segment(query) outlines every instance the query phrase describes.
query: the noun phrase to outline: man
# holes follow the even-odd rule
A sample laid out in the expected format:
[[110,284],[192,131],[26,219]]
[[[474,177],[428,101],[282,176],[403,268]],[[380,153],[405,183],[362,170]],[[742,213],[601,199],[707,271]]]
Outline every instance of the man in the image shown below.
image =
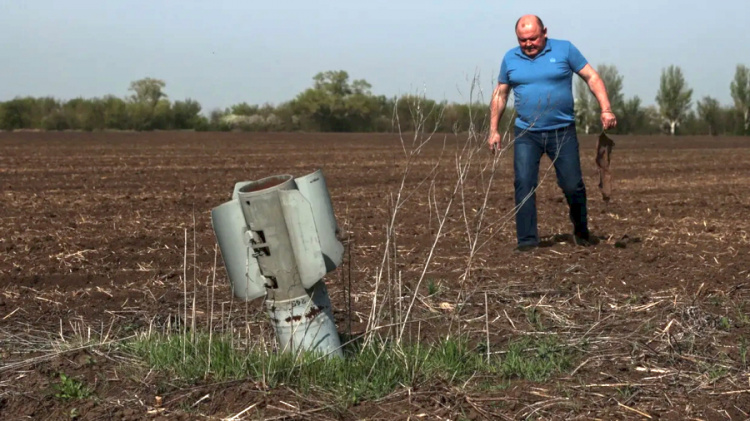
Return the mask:
[[508,51],[503,59],[497,85],[491,99],[491,123],[488,141],[490,148],[493,152],[501,148],[501,137],[497,126],[506,106],[509,92],[513,90],[516,110],[514,154],[516,221],[518,251],[527,251],[539,245],[535,197],[541,156],[544,152],[553,160],[558,182],[567,200],[576,244],[589,245],[593,239],[590,235],[587,222],[586,193],[580,166],[579,148],[575,125],[572,80],[574,72],[584,79],[601,106],[601,126],[606,130],[616,127],[616,118],[611,109],[607,93],[602,79],[573,44],[567,41],[547,38],[547,30],[538,16],[526,15],[517,20],[516,31],[519,46]]

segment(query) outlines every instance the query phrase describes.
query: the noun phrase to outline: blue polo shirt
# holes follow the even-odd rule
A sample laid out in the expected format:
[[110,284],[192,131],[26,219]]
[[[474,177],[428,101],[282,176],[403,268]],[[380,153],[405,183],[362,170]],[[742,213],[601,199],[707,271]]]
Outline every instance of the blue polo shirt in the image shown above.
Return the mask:
[[531,131],[542,131],[558,129],[569,125],[575,122],[574,111],[574,100],[572,90],[572,74],[579,72],[588,62],[572,43],[564,40],[548,39],[545,48],[533,59],[525,55],[519,46],[505,53],[498,78],[499,83],[510,85],[514,92],[515,108],[518,116],[514,122],[517,127]]

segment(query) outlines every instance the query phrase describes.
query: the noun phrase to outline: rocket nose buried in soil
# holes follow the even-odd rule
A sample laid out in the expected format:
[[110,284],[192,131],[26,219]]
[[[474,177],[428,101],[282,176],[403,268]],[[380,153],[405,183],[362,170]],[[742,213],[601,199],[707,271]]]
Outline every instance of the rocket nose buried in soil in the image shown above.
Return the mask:
[[336,237],[336,224],[323,173],[319,170],[295,180],[291,175],[271,176],[256,181],[236,183],[232,200],[212,210],[212,221],[234,295],[247,301],[266,294],[266,307],[282,351],[315,350],[330,355],[342,355],[328,296],[323,280],[324,275],[341,264],[343,257],[343,246]]

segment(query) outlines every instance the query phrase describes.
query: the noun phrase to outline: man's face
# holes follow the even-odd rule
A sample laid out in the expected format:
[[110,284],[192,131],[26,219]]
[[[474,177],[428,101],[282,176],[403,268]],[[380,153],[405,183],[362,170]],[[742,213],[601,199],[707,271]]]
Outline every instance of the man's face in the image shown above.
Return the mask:
[[546,44],[546,28],[542,28],[537,25],[519,25],[516,32],[519,44],[524,54],[532,58],[539,54],[544,48]]

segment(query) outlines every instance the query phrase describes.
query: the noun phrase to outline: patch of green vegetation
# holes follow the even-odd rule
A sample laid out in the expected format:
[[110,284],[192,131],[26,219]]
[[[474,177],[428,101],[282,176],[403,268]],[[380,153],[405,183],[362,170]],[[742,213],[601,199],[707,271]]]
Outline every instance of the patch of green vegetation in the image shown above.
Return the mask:
[[638,388],[634,386],[630,385],[625,386],[616,388],[617,393],[622,401],[626,402],[633,398],[637,392]]
[[90,396],[92,392],[91,389],[82,382],[63,373],[59,373],[60,382],[54,385],[56,392],[54,396],[63,400],[77,400],[84,399]]
[[531,326],[538,331],[544,331],[545,327],[541,311],[535,306],[533,307],[528,307],[525,312],[527,320]]
[[714,362],[700,362],[698,365],[702,374],[708,379],[709,383],[714,383],[728,374],[729,370],[725,363],[731,363],[731,361],[726,354],[722,353],[714,357]]
[[626,301],[627,306],[628,305],[635,305],[639,303],[640,299],[640,298],[637,294],[633,293],[632,292]]
[[315,354],[267,353],[257,349],[242,349],[228,337],[213,337],[210,342],[207,334],[198,334],[193,343],[188,336],[186,343],[181,335],[163,335],[159,334],[133,341],[124,346],[127,351],[143,359],[151,368],[166,372],[175,380],[191,383],[208,376],[215,381],[251,378],[273,388],[282,385],[293,388],[302,393],[321,392],[335,396],[339,405],[348,406],[364,400],[378,399],[389,394],[400,387],[415,386],[429,382],[439,382],[461,386],[467,383],[480,388],[507,387],[510,379],[545,380],[556,373],[570,367],[574,353],[572,349],[561,344],[552,336],[541,339],[525,338],[511,343],[505,355],[495,354],[488,359],[483,347],[473,347],[464,339],[446,339],[430,345],[421,344],[399,345],[391,341],[373,342],[365,346],[355,342],[345,348],[345,358],[326,358]]
[[545,381],[554,374],[571,368],[574,360],[575,350],[558,342],[557,337],[549,336],[538,339],[531,339],[527,338],[514,342],[509,345],[508,351],[501,363],[500,370],[501,374],[508,378],[520,378],[535,381]]
[[736,311],[735,310],[737,322],[738,323],[740,327],[750,324],[750,316],[744,311],[744,307],[743,305],[739,305],[735,307]]
[[477,389],[482,391],[489,392],[500,391],[507,390],[511,385],[511,380],[503,378],[498,379],[498,376],[486,376],[485,378],[479,379],[476,385]]
[[655,330],[653,329],[657,329],[660,327],[655,326],[652,320],[648,319],[645,323],[642,324],[642,327],[641,331],[645,333],[649,334]]
[[428,296],[432,296],[438,294],[441,290],[441,284],[433,279],[430,279],[427,285],[428,289]]
[[708,300],[711,305],[717,307],[723,307],[725,302],[725,298],[723,296],[717,295],[710,295]]
[[748,343],[746,337],[739,338],[740,339],[738,347],[740,359],[743,368],[747,369],[748,365]]
[[718,324],[720,329],[727,331],[730,330],[731,326],[731,321],[728,317],[724,316],[720,317],[719,322]]
[[728,372],[727,368],[716,364],[710,366],[706,372],[709,378],[709,382],[714,382],[721,378],[725,376]]

